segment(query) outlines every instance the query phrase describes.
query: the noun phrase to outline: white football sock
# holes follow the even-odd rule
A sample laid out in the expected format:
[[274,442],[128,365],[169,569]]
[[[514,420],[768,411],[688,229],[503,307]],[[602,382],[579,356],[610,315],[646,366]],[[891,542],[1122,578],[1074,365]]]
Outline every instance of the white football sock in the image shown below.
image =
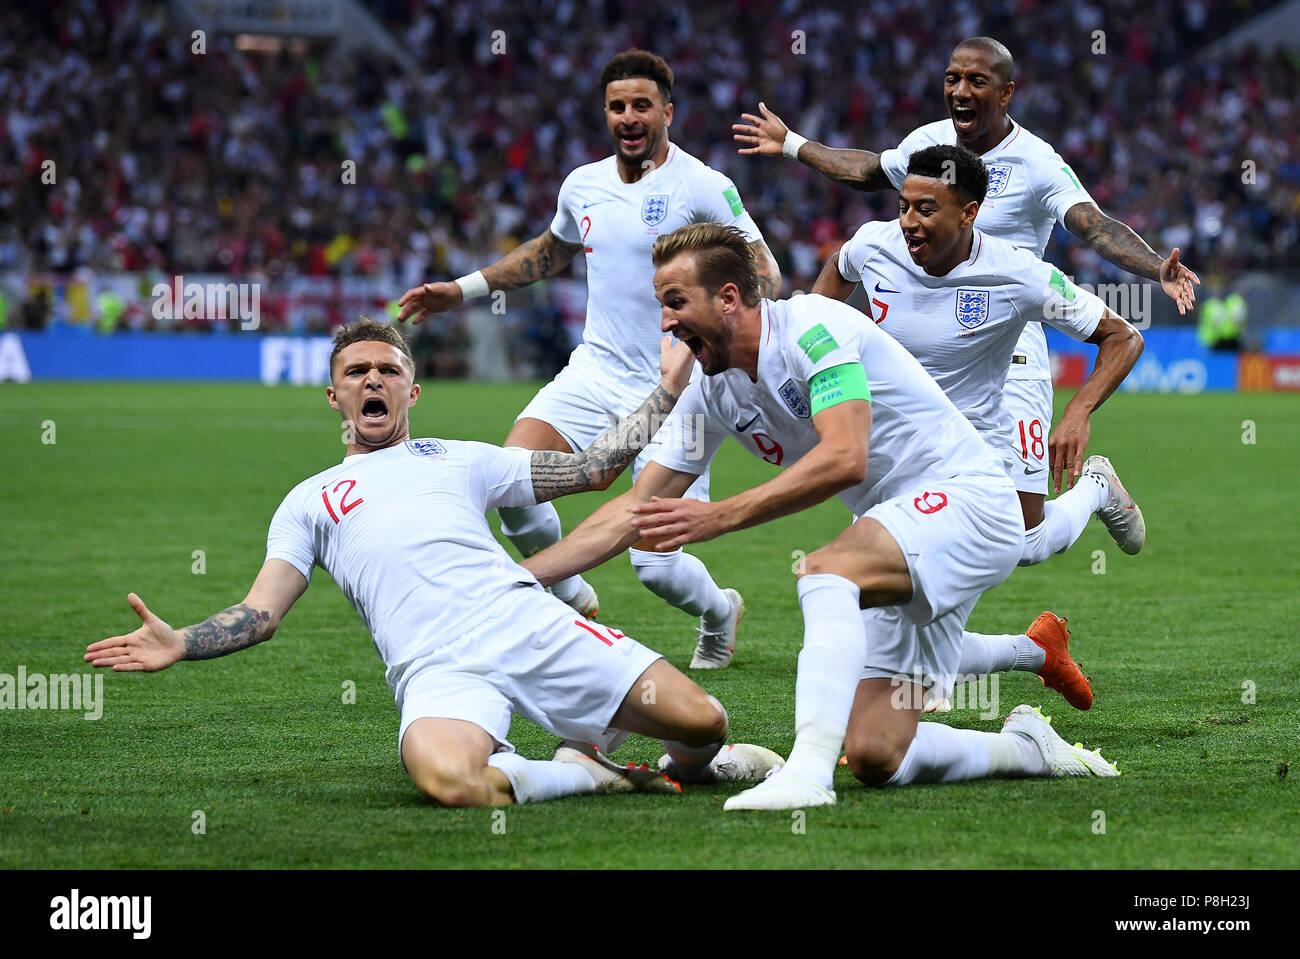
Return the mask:
[[516,803],[539,802],[566,796],[594,792],[596,788],[595,778],[578,764],[551,760],[547,761],[529,760],[516,753],[498,752],[489,757],[488,765],[500,770],[509,779]]
[[1107,500],[1109,491],[1104,480],[1092,474],[1085,474],[1080,477],[1074,488],[1044,503],[1044,522],[1025,533],[1025,545],[1018,565],[1025,566],[1041,563],[1054,554],[1065,551],[1079,538],[1091,517]]
[[[509,538],[524,559],[559,541],[562,535],[561,523],[557,512],[552,503],[548,502],[531,507],[498,508],[501,521],[500,531]],[[569,604],[576,598],[584,583],[582,576],[573,576],[554,584],[550,587],[552,594]]]
[[[726,735],[717,741],[703,746],[690,746],[677,741],[661,740],[667,754],[678,764],[684,766],[697,766],[709,763],[714,759],[726,741]],[[713,696],[709,694],[708,699],[722,714],[729,724],[729,718],[725,707]]]
[[963,632],[961,658],[958,672],[960,676],[983,675],[991,673],[1015,670],[1039,673],[1045,661],[1045,651],[1025,634],[981,634],[967,631]]
[[703,617],[706,627],[713,628],[723,625],[732,609],[726,596],[713,580],[706,567],[698,558],[679,549],[671,552],[661,553],[637,549],[628,549],[631,563],[641,583],[669,604],[692,615]]
[[1043,764],[1040,752],[1029,737],[1016,734],[1007,735],[952,727],[936,722],[920,722],[914,738],[898,769],[885,785],[904,785],[915,782],[945,783],[999,776],[1006,777],[1037,775]]
[[849,580],[829,573],[803,576],[798,582],[798,594],[805,624],[803,647],[799,655],[796,685],[796,740],[784,770],[803,777],[827,789],[832,789],[834,770],[840,754],[855,693],[862,676],[867,646],[866,630],[859,607],[860,590]]

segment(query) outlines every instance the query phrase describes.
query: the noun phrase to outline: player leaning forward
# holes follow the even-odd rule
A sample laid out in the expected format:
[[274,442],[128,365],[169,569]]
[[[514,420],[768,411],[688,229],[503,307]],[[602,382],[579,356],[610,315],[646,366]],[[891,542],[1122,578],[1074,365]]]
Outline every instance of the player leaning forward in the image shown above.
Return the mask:
[[[752,254],[740,232],[715,224],[694,224],[655,242],[655,291],[663,306],[663,328],[691,346],[707,377],[691,384],[648,451],[651,459],[630,491],[603,506],[559,543],[525,562],[543,583],[602,563],[642,535],[669,550],[806,509],[837,494],[858,518],[838,539],[807,557],[797,587],[806,627],[796,683],[796,742],[789,762],[760,785],[728,800],[725,809],[794,808],[835,802],[831,779],[843,742],[855,777],[872,784],[962,780],[990,776],[1116,775],[1099,755],[1065,744],[1035,709],[1018,706],[998,735],[917,721],[925,702],[948,695],[960,660],[962,628],[979,595],[1004,580],[1022,556],[1023,530],[1015,487],[978,433],[904,348],[851,307],[815,293],[775,303],[759,297]],[[715,504],[678,498],[708,464],[728,434],[753,453],[787,469],[765,483]]]
[[[426,795],[446,805],[498,805],[600,791],[677,791],[677,786],[648,768],[618,767],[586,743],[612,748],[630,731],[661,738],[686,769],[710,770],[703,778],[754,778],[780,759],[761,747],[721,747],[727,732],[727,713],[716,701],[655,653],[614,629],[588,622],[544,589],[494,541],[483,515],[488,508],[529,506],[564,494],[607,487],[637,455],[687,382],[693,361],[685,347],[663,352],[663,382],[636,410],[577,453],[505,449],[481,443],[409,438],[408,411],[420,394],[406,342],[391,327],[363,319],[335,336],[328,401],[353,428],[344,461],[300,483],[288,494],[271,520],[266,561],[243,602],[185,629],[174,630],[155,616],[134,593],[128,599],[144,624],[134,632],[91,644],[85,660],[119,670],[159,670],[180,660],[218,657],[268,640],[305,589],[316,564],[329,571],[370,630],[400,711],[399,751],[410,777]],[[507,741],[512,712],[525,716],[565,739],[551,761],[524,760]]]
[[[521,412],[503,445],[540,450],[584,450],[610,422],[633,411],[658,379],[659,308],[652,283],[651,247],[657,237],[689,222],[705,219],[738,226],[757,255],[763,295],[775,297],[780,290],[780,271],[731,181],[669,141],[673,73],[661,58],[640,49],[617,54],[604,66],[600,79],[606,122],[614,144],[614,155],[574,169],[563,182],[551,227],[495,263],[454,282],[424,284],[403,294],[401,318],[420,319],[494,290],[514,290],[558,273],[584,251],[589,295],[583,343],[575,349],[566,367]],[[678,550],[658,553],[633,548],[629,557],[640,581],[668,603],[701,618],[693,668],[722,668],[730,663],[743,604],[737,591],[719,589],[700,559]],[[561,538],[560,519],[552,505],[500,508],[501,530],[526,557]],[[553,583],[552,592],[585,615],[594,615],[598,607],[594,589],[577,576]],[[685,495],[707,501],[710,481],[706,470]],[[635,476],[645,461],[640,458],[633,468]]]

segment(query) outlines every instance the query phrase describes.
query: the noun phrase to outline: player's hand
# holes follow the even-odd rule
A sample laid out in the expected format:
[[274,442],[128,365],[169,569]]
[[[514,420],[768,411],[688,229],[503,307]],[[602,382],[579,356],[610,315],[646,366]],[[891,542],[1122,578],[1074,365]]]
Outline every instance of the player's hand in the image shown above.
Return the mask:
[[781,156],[788,128],[780,118],[769,110],[764,103],[759,102],[760,117],[746,113],[742,115],[742,122],[733,124],[733,139],[742,146],[737,152],[742,155],[756,155]]
[[660,361],[661,377],[665,387],[679,397],[688,384],[695,365],[695,357],[690,348],[683,342],[670,335],[666,335],[661,338],[661,352]]
[[1181,315],[1185,315],[1189,311],[1194,309],[1196,296],[1194,287],[1202,284],[1195,273],[1179,262],[1180,252],[1179,248],[1174,248],[1170,256],[1161,263],[1159,275],[1162,289],[1175,302]]
[[399,300],[400,311],[396,318],[396,323],[410,319],[415,323],[419,323],[428,315],[444,312],[463,303],[463,294],[458,283],[449,282],[426,283],[421,286],[408,290]]
[[1051,481],[1057,494],[1062,491],[1062,479],[1068,474],[1068,488],[1072,488],[1081,474],[1084,457],[1090,435],[1090,423],[1086,413],[1074,413],[1067,407],[1049,438],[1049,454],[1051,461]]
[[128,595],[128,601],[142,621],[142,625],[132,633],[99,641],[88,646],[84,660],[96,667],[111,667],[116,671],[159,671],[182,659],[185,651],[184,642],[172,627],[153,614],[139,597],[133,592]]
[[717,504],[691,499],[667,499],[653,497],[649,502],[638,504],[632,508],[633,517],[632,526],[638,529],[643,539],[658,539],[651,548],[658,552],[667,552],[693,542],[700,542],[715,538],[727,531]]

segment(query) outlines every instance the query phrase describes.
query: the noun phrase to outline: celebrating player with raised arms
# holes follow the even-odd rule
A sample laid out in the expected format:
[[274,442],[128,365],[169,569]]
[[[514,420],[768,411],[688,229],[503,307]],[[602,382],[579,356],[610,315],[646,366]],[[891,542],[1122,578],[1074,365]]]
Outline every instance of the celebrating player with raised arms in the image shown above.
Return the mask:
[[[925,704],[947,696],[958,672],[964,623],[980,594],[1003,581],[1022,556],[1023,532],[1015,490],[1002,464],[930,376],[894,339],[845,304],[813,293],[777,303],[761,298],[751,250],[738,230],[714,224],[692,224],[656,241],[655,290],[663,306],[663,329],[689,344],[707,376],[692,383],[647,452],[651,459],[629,492],[605,504],[559,543],[525,561],[543,584],[593,567],[642,537],[668,550],[804,510],[837,494],[857,518],[834,542],[806,557],[797,588],[806,627],[796,682],[796,740],[789,762],[760,785],[727,801],[725,809],[789,809],[835,802],[831,780],[842,743],[855,776],[868,783],[947,782],[991,776],[1116,775],[1100,755],[1065,744],[1036,710],[1019,706],[998,735],[917,721]],[[678,498],[708,465],[728,434],[756,456],[786,469],[769,481],[715,504]],[[665,756],[660,767],[673,772],[677,763]]]
[[[865,223],[825,266],[812,291],[845,301],[859,282],[867,290],[872,318],[910,352],[978,431],[1014,479],[1021,474],[1023,447],[1043,439],[1019,434],[1003,400],[1008,361],[1027,323],[1045,321],[1075,338],[1098,345],[1097,360],[1088,379],[1063,411],[1050,470],[1081,477],[1077,489],[1055,501],[1056,514],[1068,520],[1071,544],[1095,512],[1125,553],[1139,552],[1146,538],[1143,516],[1104,456],[1083,457],[1090,433],[1090,417],[1131,370],[1142,350],[1141,334],[1094,295],[1077,288],[1055,268],[1009,242],[986,234],[974,225],[989,182],[985,166],[974,154],[960,146],[934,145],[912,154],[899,192],[900,219]],[[968,633],[962,668],[966,675],[1013,668],[1035,671],[1079,709],[1091,706],[1091,686],[1068,654],[1068,632],[1047,612],[1022,636],[988,636]],[[1021,566],[1037,558],[1021,557]]]
[[[613,156],[572,170],[560,188],[556,216],[548,229],[492,265],[454,282],[424,284],[402,296],[400,319],[444,311],[491,290],[512,290],[560,272],[580,251],[586,256],[588,301],[584,340],[574,351],[566,368],[522,410],[504,445],[563,451],[584,450],[609,423],[633,410],[656,381],[660,310],[653,291],[651,249],[657,237],[691,221],[710,220],[738,227],[756,252],[762,294],[775,297],[780,291],[780,271],[731,181],[668,141],[668,130],[673,118],[672,72],[662,58],[641,50],[629,50],[611,58],[600,76],[606,120],[615,148]],[[629,556],[641,582],[672,605],[701,618],[692,668],[721,668],[730,664],[743,603],[737,591],[719,589],[700,560],[684,552],[657,553],[633,548]],[[503,532],[526,557],[559,540],[562,530],[555,508],[547,504],[535,507],[507,506],[499,510]],[[577,575],[553,584],[552,592],[587,616],[598,607],[594,590]],[[708,500],[707,471],[686,495]],[[645,462],[640,458],[633,468],[635,477]]]
[[[1015,88],[1012,57],[1004,45],[988,36],[964,40],[952,52],[944,77],[944,95],[950,119],[925,125],[910,133],[897,148],[881,152],[829,148],[797,135],[761,103],[761,116],[746,114],[733,128],[740,153],[793,156],[837,182],[862,190],[901,189],[911,154],[934,144],[959,144],[982,158],[989,171],[989,188],[974,225],[985,235],[1004,239],[1041,258],[1058,221],[1111,263],[1159,283],[1182,312],[1193,307],[1198,277],[1179,262],[1179,249],[1163,259],[1125,224],[1102,213],[1066,163],[1052,146],[1019,125],[1006,112]],[[1015,445],[1022,462],[1014,477],[1026,523],[1026,560],[1037,563],[1067,547],[1077,534],[1061,501],[1046,502],[1049,465],[1058,462],[1055,450],[1062,437],[1051,430],[1053,390],[1046,341],[1039,322],[1028,322],[1013,353],[1005,387],[1005,400],[1017,433],[1023,428],[1027,442]],[[1061,473],[1056,474],[1056,492],[1061,492]],[[1069,471],[1072,479],[1080,474],[1076,466]]]
[[[398,749],[406,770],[423,794],[454,807],[522,803],[592,792],[678,792],[679,788],[648,767],[620,767],[599,754],[634,732],[661,738],[694,779],[753,780],[781,761],[761,746],[723,746],[728,721],[723,706],[653,652],[617,630],[591,623],[549,594],[496,543],[483,516],[487,508],[528,506],[566,494],[607,487],[637,455],[687,383],[694,362],[684,346],[662,351],[662,381],[634,412],[577,453],[505,449],[481,443],[409,438],[409,410],[420,396],[410,351],[392,327],[364,320],[338,331],[331,359],[330,405],[352,429],[344,461],[298,484],[285,498],[270,523],[266,560],[245,599],[200,623],[174,631],[132,593],[128,599],[144,623],[136,631],[91,644],[85,657],[93,666],[155,671],[177,662],[222,656],[268,640],[306,589],[315,565],[327,569],[364,621],[385,664],[400,716]],[[512,713],[525,716],[564,739],[551,762],[518,756],[507,739]]]

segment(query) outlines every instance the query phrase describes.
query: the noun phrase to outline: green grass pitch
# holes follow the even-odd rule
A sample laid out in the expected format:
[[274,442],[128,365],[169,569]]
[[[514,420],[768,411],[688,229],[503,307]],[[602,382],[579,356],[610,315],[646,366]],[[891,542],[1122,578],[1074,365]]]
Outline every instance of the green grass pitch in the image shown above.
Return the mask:
[[[1076,654],[1093,680],[1097,702],[1079,714],[1025,673],[1000,678],[1000,718],[1021,701],[1044,705],[1066,737],[1103,750],[1124,772],[1116,781],[1004,781],[869,791],[839,769],[839,805],[806,813],[722,814],[722,803],[736,788],[689,788],[682,797],[581,797],[503,811],[441,809],[422,800],[399,765],[396,749],[397,716],[370,638],[336,586],[322,572],[271,643],[213,662],[185,663],[159,674],[105,674],[103,719],[62,711],[0,711],[0,868],[199,867],[731,867],[1294,867],[1300,772],[1287,779],[1285,763],[1297,758],[1300,651],[1295,619],[1300,546],[1295,519],[1300,400],[1278,395],[1120,396],[1094,416],[1091,449],[1111,456],[1150,524],[1146,551],[1123,556],[1095,521],[1069,553],[1014,575],[980,602],[970,625],[985,632],[1019,631],[1045,607],[1071,618]],[[7,385],[0,387],[0,434],[5,488],[0,673],[82,673],[84,645],[137,626],[124,594],[134,589],[173,626],[190,624],[242,598],[262,560],[269,517],[288,488],[341,457],[340,426],[320,390],[236,385]],[[723,584],[739,587],[749,603],[733,668],[696,677],[729,707],[734,738],[788,751],[793,739],[794,672],[802,631],[791,566],[842,528],[848,513],[838,503],[693,548]],[[413,415],[413,434],[499,441],[535,386],[429,383]],[[617,559],[591,574],[606,620],[686,666],[696,624],[640,587],[626,561]],[[729,444],[713,470],[715,499],[762,481],[770,468]],[[525,756],[548,758],[554,739],[518,720],[511,735]],[[598,505],[594,494],[558,502],[567,529]],[[634,736],[617,758],[655,761],[659,744]],[[1000,722],[959,710],[945,721],[988,730]]]

